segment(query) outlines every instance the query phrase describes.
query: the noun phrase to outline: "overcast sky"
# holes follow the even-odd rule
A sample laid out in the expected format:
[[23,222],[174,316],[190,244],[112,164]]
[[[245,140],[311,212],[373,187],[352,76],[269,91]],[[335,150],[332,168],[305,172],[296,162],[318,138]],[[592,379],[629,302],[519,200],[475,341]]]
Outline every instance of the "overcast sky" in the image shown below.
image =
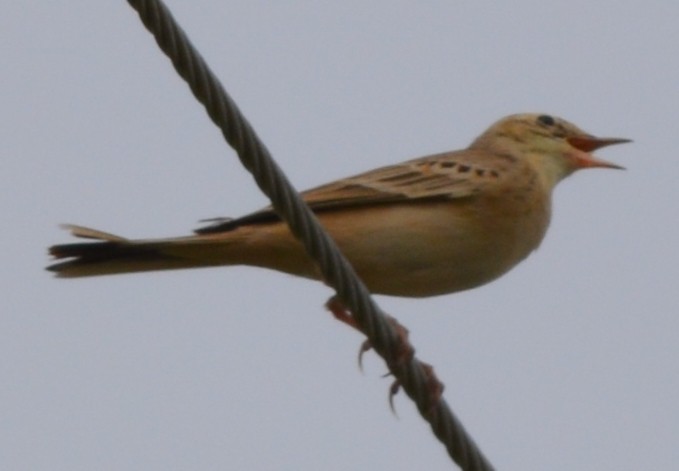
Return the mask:
[[[445,397],[494,465],[501,470],[675,469],[679,460],[679,362],[677,148],[679,113],[679,3],[667,1],[469,2],[343,1],[339,2],[174,1],[168,5],[297,187],[301,189],[386,164],[464,146],[499,117],[516,112],[548,112],[570,120],[596,135],[633,138],[635,143],[601,150],[597,155],[627,167],[628,171],[592,170],[574,175],[556,189],[553,222],[541,249],[504,278],[473,291],[423,300],[377,297],[379,304],[408,327],[420,358],[433,364],[446,387]],[[72,240],[57,224],[78,223],[136,238],[187,234],[201,218],[243,214],[268,204],[125,1],[7,2],[0,18],[3,69],[0,91],[0,213],[5,221],[0,306],[0,459],[7,470],[256,470],[452,469],[448,456],[405,396],[396,397],[397,418],[389,411],[384,364],[369,352],[362,374],[355,363],[361,336],[333,320],[322,307],[332,291],[321,284],[263,270],[241,267],[59,281],[43,270],[48,245]]]

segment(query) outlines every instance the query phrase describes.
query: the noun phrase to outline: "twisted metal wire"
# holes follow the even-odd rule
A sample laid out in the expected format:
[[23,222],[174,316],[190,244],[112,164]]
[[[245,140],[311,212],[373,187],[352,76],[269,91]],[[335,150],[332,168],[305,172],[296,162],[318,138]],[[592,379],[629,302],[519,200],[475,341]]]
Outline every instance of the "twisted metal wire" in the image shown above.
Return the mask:
[[377,353],[384,358],[400,385],[411,399],[415,401],[422,416],[430,423],[433,433],[445,446],[452,459],[465,471],[489,471],[494,469],[441,397],[433,404],[430,386],[431,372],[414,356],[406,361],[398,361],[399,339],[395,330],[372,299],[367,289],[336,245],[323,229],[312,212],[296,192],[250,125],[176,22],[161,0],[128,0],[129,4],[137,11],[142,22],[153,35],[162,51],[170,58],[177,72],[186,81],[197,100],[202,103],[211,119],[221,130],[226,140],[237,153],[241,162],[252,174],[258,186],[270,199],[275,210],[287,223],[291,230],[318,265],[325,281],[336,290],[338,297],[347,307]]

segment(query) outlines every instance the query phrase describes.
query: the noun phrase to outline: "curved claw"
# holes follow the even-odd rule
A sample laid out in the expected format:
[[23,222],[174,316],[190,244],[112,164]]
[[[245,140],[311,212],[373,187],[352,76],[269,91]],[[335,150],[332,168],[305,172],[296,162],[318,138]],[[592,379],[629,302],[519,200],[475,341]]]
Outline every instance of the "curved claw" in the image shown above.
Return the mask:
[[[429,394],[428,407],[428,413],[432,414],[436,406],[439,402],[443,393],[444,388],[444,384],[439,381],[435,373],[433,368],[430,364],[419,362],[425,373],[427,386],[426,389]],[[389,389],[389,403],[392,413],[398,417],[394,404],[394,398],[398,393],[402,387],[401,383],[397,378],[391,385]],[[383,376],[389,376],[392,373],[389,373]]]
[[394,404],[394,398],[399,391],[401,386],[401,384],[399,380],[395,380],[391,385],[389,389],[389,397],[388,397],[390,409],[395,416],[398,417]]
[[372,349],[372,346],[369,340],[365,340],[361,345],[358,356],[358,365],[361,372],[363,372],[364,371],[363,366],[363,355],[368,351]]
[[[397,339],[393,346],[393,350],[386,359],[390,372],[384,375],[385,377],[404,367],[415,358],[415,350],[409,341],[409,331],[394,318],[387,315],[387,319],[395,331]],[[418,362],[423,369],[426,379],[429,396],[429,413],[431,414],[440,400],[444,386],[437,378],[431,365],[422,362]],[[362,331],[352,314],[337,297],[333,296],[327,301],[325,306],[333,315],[336,319],[357,330]],[[391,385],[389,389],[389,403],[391,411],[397,416],[394,404],[394,397],[401,388],[401,382],[397,379]],[[358,367],[363,372],[363,365],[362,361],[364,353],[374,348],[368,339],[361,344],[358,355]]]

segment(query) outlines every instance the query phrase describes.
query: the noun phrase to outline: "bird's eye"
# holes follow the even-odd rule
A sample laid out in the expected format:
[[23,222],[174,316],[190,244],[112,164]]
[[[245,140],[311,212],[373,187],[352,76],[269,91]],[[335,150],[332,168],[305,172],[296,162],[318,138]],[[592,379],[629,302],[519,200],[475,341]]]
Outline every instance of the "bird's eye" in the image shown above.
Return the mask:
[[537,121],[538,123],[547,126],[552,126],[555,124],[555,120],[552,116],[546,115],[542,115],[538,116]]

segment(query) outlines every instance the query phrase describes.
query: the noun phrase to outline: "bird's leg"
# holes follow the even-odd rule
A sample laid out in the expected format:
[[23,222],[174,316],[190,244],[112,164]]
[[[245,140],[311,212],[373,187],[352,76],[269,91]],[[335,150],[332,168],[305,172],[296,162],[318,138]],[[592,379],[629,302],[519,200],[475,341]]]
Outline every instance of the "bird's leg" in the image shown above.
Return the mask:
[[[325,307],[329,310],[336,319],[345,324],[363,333],[362,330],[351,313],[337,297],[338,296],[332,296],[326,303]],[[362,361],[363,354],[371,349],[372,347],[369,340],[365,340],[361,345],[358,356],[359,369],[363,370]]]
[[356,322],[354,318],[348,308],[339,300],[337,296],[333,296],[326,302],[325,306],[333,315],[336,319],[357,330],[362,331],[360,327]]
[[[414,358],[415,351],[408,338],[409,333],[407,329],[403,326],[392,316],[386,315],[388,321],[397,333],[397,345],[395,354],[391,358],[387,359],[387,363],[391,371],[397,368],[404,366]],[[363,331],[356,321],[351,312],[335,295],[326,302],[326,307],[333,315],[339,321],[363,333]],[[437,378],[431,365],[418,361],[424,370],[427,383],[427,389],[430,394],[430,409],[433,409],[439,401],[445,386]],[[389,403],[392,410],[395,414],[393,399],[401,387],[401,382],[397,379],[392,384],[389,389]],[[362,344],[359,350],[359,355],[358,360],[359,366],[362,370],[362,360],[363,354],[372,348],[370,341],[366,340]],[[391,372],[384,375],[387,376],[393,374]]]
[[[415,351],[409,341],[409,331],[394,318],[388,314],[384,314],[387,320],[396,332],[397,339],[395,352],[387,360],[388,365],[402,365],[410,361],[414,356]],[[365,334],[350,311],[335,295],[326,302],[326,307],[333,315],[336,319]],[[364,353],[372,348],[370,341],[366,340],[361,346],[359,353],[359,365],[362,369],[362,357]]]

